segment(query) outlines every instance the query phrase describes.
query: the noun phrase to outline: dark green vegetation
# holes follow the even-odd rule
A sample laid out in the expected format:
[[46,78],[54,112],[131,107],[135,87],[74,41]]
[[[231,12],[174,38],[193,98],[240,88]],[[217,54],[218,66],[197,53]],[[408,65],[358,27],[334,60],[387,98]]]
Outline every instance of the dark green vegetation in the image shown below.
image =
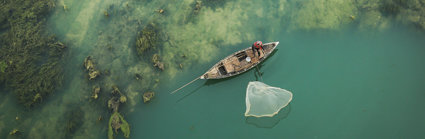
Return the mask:
[[149,50],[156,50],[161,44],[162,46],[161,32],[159,28],[153,23],[150,23],[141,30],[138,35],[138,39],[136,41],[136,48],[139,55],[145,55],[145,52]]
[[425,29],[425,1],[421,0],[382,0],[379,9],[382,14],[383,15],[389,17],[394,17],[399,19],[403,22],[411,23],[418,27],[422,29]]
[[393,16],[397,15],[400,11],[401,6],[399,2],[389,1],[384,1],[381,7],[380,6],[380,11],[384,14],[382,15],[389,16]]
[[72,138],[72,137],[76,131],[80,128],[83,123],[84,116],[84,112],[80,107],[76,106],[72,106],[70,107],[75,107],[64,113],[62,117],[65,118],[58,121],[58,123],[62,122],[60,121],[65,121],[65,123],[58,124],[59,125],[63,125],[63,127],[62,128],[60,127],[57,129],[63,129],[64,127],[65,135],[64,133],[65,138]]
[[58,42],[54,36],[50,36],[44,31],[46,18],[49,12],[54,6],[54,0],[4,0],[0,7],[0,60],[0,83],[4,84],[8,89],[15,93],[20,103],[27,107],[30,107],[37,103],[42,101],[45,97],[52,93],[61,83],[63,77],[61,65],[60,61],[65,51],[65,47],[62,43]]
[[124,137],[129,138],[130,132],[130,127],[126,120],[124,118],[120,113],[116,112],[114,112],[111,116],[109,120],[108,127],[108,139],[114,139],[113,132],[114,134],[113,129],[115,130],[115,133],[118,133],[118,128],[119,130],[120,128],[124,135]]
[[229,0],[202,0],[202,5],[208,7],[209,7],[215,10],[216,9],[224,6]]
[[162,31],[155,23],[151,23],[147,25],[139,32],[139,33],[136,40],[136,49],[138,53],[139,56],[144,58],[145,59],[149,58],[153,64],[153,66],[158,68],[160,70],[164,70],[164,63],[160,61],[160,57],[158,54],[160,48],[162,48],[163,44],[168,41],[169,42],[171,46],[172,44],[167,37],[167,34],[163,32]]

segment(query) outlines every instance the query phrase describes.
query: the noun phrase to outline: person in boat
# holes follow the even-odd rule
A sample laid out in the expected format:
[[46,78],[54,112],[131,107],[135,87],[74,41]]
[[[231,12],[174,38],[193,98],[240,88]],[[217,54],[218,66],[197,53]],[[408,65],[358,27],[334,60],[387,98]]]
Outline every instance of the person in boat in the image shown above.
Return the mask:
[[262,42],[260,41],[256,41],[252,46],[252,50],[254,54],[255,57],[255,52],[259,53],[258,54],[258,57],[260,57],[260,52],[261,54],[260,50],[264,52]]

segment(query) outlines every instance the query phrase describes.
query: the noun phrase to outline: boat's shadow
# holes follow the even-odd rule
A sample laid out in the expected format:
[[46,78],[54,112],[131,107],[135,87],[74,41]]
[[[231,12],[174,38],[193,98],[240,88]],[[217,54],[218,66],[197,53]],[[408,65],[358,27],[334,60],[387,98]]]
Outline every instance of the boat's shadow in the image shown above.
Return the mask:
[[291,103],[284,108],[279,111],[278,114],[277,114],[272,117],[262,117],[256,118],[258,117],[246,117],[245,121],[248,125],[249,124],[253,125],[259,128],[272,128],[276,126],[280,121],[286,118],[287,118],[291,111]]
[[[243,73],[231,77],[220,79],[210,79],[205,81],[204,83],[185,95],[176,102],[178,102],[182,101],[182,100],[196,92],[200,89],[205,86],[208,86],[216,84],[220,82],[221,82],[225,81],[230,80],[239,76],[243,74],[245,73]],[[260,79],[262,79],[262,75],[265,73],[260,71],[264,63],[278,51],[278,49],[275,49],[268,57],[268,58],[263,61],[264,62],[259,63],[256,67],[251,69],[245,72],[249,72],[249,71],[254,69],[257,72],[254,72],[254,76],[255,76],[257,82]]]
[[205,86],[208,86],[216,84],[220,82],[221,82],[235,78],[237,76],[235,76],[231,77],[222,79],[210,79],[205,81],[204,84],[201,85],[197,87],[193,90],[188,93],[178,100],[176,101],[178,102],[182,101],[182,100],[196,92],[200,89]]

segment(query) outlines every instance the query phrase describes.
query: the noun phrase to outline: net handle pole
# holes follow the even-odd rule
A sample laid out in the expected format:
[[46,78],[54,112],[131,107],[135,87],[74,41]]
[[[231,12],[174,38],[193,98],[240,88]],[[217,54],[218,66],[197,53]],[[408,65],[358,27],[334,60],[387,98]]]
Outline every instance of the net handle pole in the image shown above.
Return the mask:
[[170,93],[170,94],[174,94],[175,93],[181,89],[194,82],[199,79],[200,79],[201,76],[198,77],[186,84],[177,89]]

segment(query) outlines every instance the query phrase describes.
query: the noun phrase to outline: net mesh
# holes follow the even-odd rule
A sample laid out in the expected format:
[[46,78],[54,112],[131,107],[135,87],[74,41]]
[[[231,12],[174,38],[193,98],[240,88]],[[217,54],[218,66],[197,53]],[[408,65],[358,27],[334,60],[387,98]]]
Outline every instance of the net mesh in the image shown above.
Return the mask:
[[249,82],[246,93],[246,109],[245,116],[264,117],[271,117],[275,115],[283,108],[287,106],[292,99],[292,95],[293,96],[291,92],[284,89],[279,88],[270,86],[258,81],[252,81],[254,82]]

